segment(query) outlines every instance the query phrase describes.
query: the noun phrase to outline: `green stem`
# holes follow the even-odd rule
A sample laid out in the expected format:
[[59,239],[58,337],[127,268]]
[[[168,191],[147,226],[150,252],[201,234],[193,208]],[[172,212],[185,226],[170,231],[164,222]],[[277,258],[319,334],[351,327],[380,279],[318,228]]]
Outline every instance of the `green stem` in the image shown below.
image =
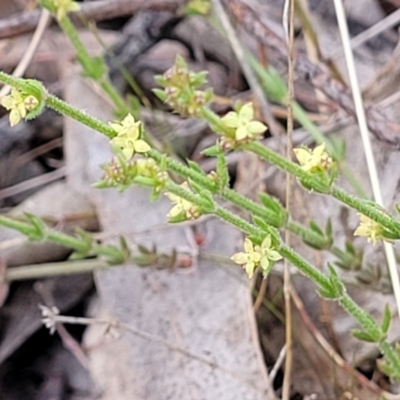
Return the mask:
[[212,213],[249,235],[256,236],[260,242],[262,241],[267,234],[266,232],[256,226],[237,216],[230,211],[220,206],[212,199],[204,199],[199,195],[194,193],[171,181],[168,181],[165,187],[165,191],[172,193],[180,197],[201,208],[206,209],[210,209],[210,201],[212,201],[212,206],[213,210]]
[[8,282],[19,280],[37,279],[56,276],[90,273],[96,270],[105,268],[109,266],[105,261],[97,259],[88,259],[86,260],[70,261],[54,263],[27,265],[19,267],[9,268],[6,270],[5,279]]
[[[225,199],[249,212],[253,215],[259,216],[261,218],[265,219],[265,222],[278,228],[282,228],[277,220],[276,214],[265,207],[239,194],[235,191],[227,187],[222,190],[221,195]],[[168,168],[182,176],[190,179],[213,193],[217,192],[217,186],[215,182],[211,180],[206,176],[176,161],[169,157],[166,157],[165,161]],[[326,247],[326,242],[321,236],[306,228],[294,222],[289,221],[286,225],[287,229],[296,234],[309,243],[313,243],[316,248],[322,248]],[[158,162],[160,162],[165,156],[156,150],[152,150],[147,154]]]
[[265,220],[265,222],[275,227],[280,228],[280,222],[275,213],[267,208],[261,205],[256,203],[250,199],[240,195],[232,189],[225,187],[221,194],[223,198],[251,213],[253,215],[259,216]]
[[293,264],[296,268],[320,287],[323,288],[330,288],[330,283],[329,278],[312,265],[310,264],[299,255],[291,248],[285,244],[281,244],[278,250],[281,255]]
[[358,321],[361,327],[373,337],[378,337],[382,336],[381,330],[371,316],[358,306],[354,301],[348,294],[344,294],[339,300],[339,303],[342,307],[344,309]]
[[[129,110],[122,98],[109,81],[106,75],[106,71],[103,59],[96,60],[91,57],[80,39],[74,26],[68,16],[66,16],[58,23],[70,40],[76,51],[78,60],[89,77],[98,82],[102,88],[107,94],[116,106],[116,108],[128,114]],[[95,79],[95,74],[91,74],[91,69],[96,68],[95,63],[100,63],[104,65],[104,71],[100,75],[99,79]],[[101,69],[103,67],[99,65],[97,68]]]
[[109,137],[112,138],[117,134],[110,126],[99,120],[74,107],[52,95],[48,95],[46,101],[46,105],[51,108],[60,113],[70,117],[83,124]]
[[[288,246],[282,243],[278,250],[280,254],[298,268],[299,271],[309,278],[321,288],[329,291],[331,287],[330,279],[324,274],[305,260]],[[339,299],[339,303],[364,329],[372,337],[378,338],[382,336],[381,330],[369,314],[362,310],[346,293]],[[214,208],[213,213],[225,221],[241,230],[247,234],[255,236],[261,241],[264,237],[268,233],[226,210],[214,202]],[[204,200],[198,195],[191,192],[172,182],[168,182],[166,186],[167,190],[201,207],[205,205]],[[388,356],[388,359],[400,374],[400,361],[396,355],[393,348],[387,343],[383,341],[379,344]],[[209,199],[206,200],[208,206]]]
[[343,203],[372,219],[396,234],[400,236],[400,222],[397,221],[389,215],[378,209],[374,206],[368,204],[366,200],[359,199],[354,196],[335,186],[332,186],[329,190],[326,185],[320,182],[311,174],[301,169],[301,167],[294,163],[288,160],[257,142],[244,146],[246,149],[251,151],[285,171],[289,172],[301,180],[306,182],[313,189],[318,192],[330,194],[338,200]]
[[333,186],[331,191],[332,196],[343,203],[365,215],[400,236],[400,223],[388,214],[385,213],[385,211],[377,209],[375,206],[371,205],[364,200],[359,199],[354,196],[335,186]]
[[247,234],[247,235],[251,235],[257,237],[259,242],[261,243],[263,239],[264,239],[268,232],[264,232],[263,230],[230,212],[230,211],[218,205],[215,205],[215,209],[214,214],[216,215],[225,221],[236,227]]
[[325,193],[329,191],[329,187],[320,181],[314,176],[310,173],[303,170],[299,165],[292,162],[288,160],[272,150],[264,146],[258,142],[254,142],[247,145],[243,146],[243,148],[252,152],[258,155],[258,156],[275,165],[281,169],[295,176],[299,179],[306,182],[313,189],[319,192]]
[[[44,239],[64,246],[72,249],[78,252],[87,251],[87,243],[80,239],[72,236],[46,227],[46,230],[44,235]],[[31,237],[37,234],[37,228],[30,223],[24,222],[4,216],[0,216],[0,225],[18,231],[26,236]],[[92,252],[97,255],[103,255],[112,258],[120,258],[120,253],[118,249],[113,246],[108,246],[96,244],[92,247]]]
[[131,111],[130,110],[127,106],[123,98],[121,98],[120,94],[116,91],[114,87],[108,79],[109,78],[103,77],[100,82],[100,85],[105,92],[114,103],[117,109],[122,111],[122,112],[127,114]]
[[16,78],[10,75],[5,73],[2,71],[0,71],[0,81],[10,86],[19,90],[20,91],[25,91],[26,85],[25,80],[20,78]]
[[[110,126],[63,101],[52,95],[48,95],[46,99],[46,105],[60,113],[70,117],[99,132],[111,138],[115,136],[115,132]],[[193,180],[193,181],[214,193],[218,192],[218,185],[206,176],[162,154],[155,150],[151,150],[148,155],[160,163],[164,159],[169,169],[185,177]],[[274,226],[280,227],[275,214],[266,208],[241,195],[229,188],[224,188],[221,194],[225,199],[257,216],[264,218],[266,222]],[[308,240],[310,243],[315,243],[316,247],[321,247],[321,238],[306,228],[301,229],[298,225],[296,227],[293,223],[289,223],[287,227],[295,233]],[[25,86],[23,85],[24,80],[14,78],[0,71],[0,80],[5,82],[22,90]],[[213,112],[208,113],[208,120],[214,115],[216,116],[214,123],[220,120]]]

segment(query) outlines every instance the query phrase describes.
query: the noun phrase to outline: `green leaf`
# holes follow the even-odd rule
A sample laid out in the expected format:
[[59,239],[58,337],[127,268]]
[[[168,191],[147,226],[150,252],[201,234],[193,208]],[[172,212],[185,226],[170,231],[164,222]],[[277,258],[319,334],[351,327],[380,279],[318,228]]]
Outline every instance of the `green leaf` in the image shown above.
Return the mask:
[[345,287],[343,283],[340,279],[335,268],[330,264],[328,262],[328,266],[330,273],[329,279],[331,283],[333,291],[336,293],[336,298],[340,298],[344,293],[345,291]]
[[46,226],[42,219],[30,213],[26,213],[23,215],[25,215],[31,225],[31,230],[27,235],[28,238],[33,241],[40,241],[45,239],[46,235]]
[[81,241],[83,248],[72,253],[69,259],[74,260],[82,259],[87,257],[88,256],[89,256],[93,246],[93,237],[87,232],[79,228],[75,231],[78,237]]
[[208,72],[206,71],[202,71],[198,73],[192,73],[190,77],[190,83],[191,87],[195,88],[196,87],[204,84],[207,82],[207,78]]
[[346,241],[345,246],[346,251],[352,255],[355,255],[356,253],[353,243],[350,241]]
[[325,288],[319,288],[318,291],[319,295],[324,298],[334,300],[332,299],[336,299],[336,296],[334,292],[331,287],[327,287]]
[[284,103],[287,98],[287,88],[286,83],[276,70],[271,66],[266,68],[254,57],[249,53],[247,53],[246,58],[249,62],[251,66],[258,76],[261,82],[263,88],[268,98],[272,100],[280,103]]
[[167,94],[166,96],[165,91],[160,89],[155,88],[153,89],[152,90],[157,97],[163,102],[166,102],[167,98]]
[[165,87],[166,85],[167,87],[168,83],[166,79],[161,75],[156,75],[155,77],[154,75],[154,80],[160,85]]
[[367,332],[360,330],[352,330],[351,332],[352,336],[359,340],[366,342],[376,343],[376,340]]
[[286,211],[281,204],[277,199],[265,193],[260,192],[262,193],[259,194],[259,198],[262,203],[265,207],[278,214],[282,213],[282,211],[286,212]]
[[388,305],[386,303],[384,310],[381,326],[381,329],[384,334],[386,334],[387,333],[390,326],[392,315],[391,316],[391,311]]
[[121,236],[120,239],[120,251],[124,258],[124,262],[128,260],[129,259],[131,255],[131,251],[129,247],[125,238],[126,237]]
[[214,210],[215,209],[213,197],[211,192],[205,189],[202,189],[199,193],[202,199],[206,204],[202,204],[201,209],[202,213],[212,213]]
[[267,223],[260,217],[253,215],[252,218],[253,222],[262,229],[266,231],[268,231],[270,227],[269,227],[268,223]]
[[126,254],[124,254],[121,250],[114,246],[108,246],[110,250],[111,249],[112,249],[114,254],[112,255],[108,255],[107,258],[107,262],[111,265],[119,265],[124,264],[127,260]]
[[188,180],[188,181],[190,185],[190,188],[194,190],[193,191],[197,193],[198,194],[199,194],[204,190],[203,187],[198,184],[191,179]]
[[178,54],[175,59],[175,66],[179,67],[177,68],[187,69],[187,65],[184,59],[181,55]]
[[213,145],[215,146],[212,146],[203,150],[201,153],[201,154],[212,157],[218,156],[219,153],[220,155],[221,150],[219,146],[217,145]]
[[149,249],[145,246],[141,244],[138,244],[137,247],[139,252],[144,255],[149,255],[154,253],[154,249],[151,250]]
[[312,220],[313,221],[310,221],[309,225],[312,231],[313,231],[324,237],[324,233],[323,232],[317,224]]
[[205,172],[203,171],[197,163],[192,161],[188,159],[187,162],[188,165],[190,169],[194,170],[194,171],[199,173],[203,175],[204,176],[206,176]]
[[384,227],[382,227],[382,235],[385,239],[394,240],[400,239],[400,235]]
[[331,219],[329,217],[325,228],[325,233],[328,238],[332,238],[333,231]]

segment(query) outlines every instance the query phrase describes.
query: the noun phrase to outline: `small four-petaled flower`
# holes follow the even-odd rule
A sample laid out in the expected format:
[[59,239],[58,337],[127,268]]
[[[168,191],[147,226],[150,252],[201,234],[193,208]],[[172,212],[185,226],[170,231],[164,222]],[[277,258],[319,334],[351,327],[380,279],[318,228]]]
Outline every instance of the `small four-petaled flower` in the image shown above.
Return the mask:
[[254,245],[252,241],[248,238],[245,239],[244,246],[244,252],[240,252],[233,255],[231,259],[236,263],[243,266],[249,278],[252,278],[256,269],[260,266],[262,271],[266,276],[272,263],[283,258],[279,253],[279,252],[274,249],[272,245],[271,236],[267,235],[264,239],[261,245]]
[[323,143],[312,150],[305,148],[297,148],[293,150],[299,162],[302,169],[308,172],[323,172],[329,170],[333,165],[332,159],[325,150],[325,144]]
[[5,108],[10,111],[9,120],[11,126],[15,126],[21,119],[26,117],[28,112],[34,110],[38,106],[39,102],[34,96],[30,95],[27,96],[18,90],[13,88],[10,95],[2,97],[0,100],[0,104]]
[[111,139],[111,143],[115,148],[120,150],[124,157],[128,160],[133,157],[134,153],[144,153],[150,150],[150,146],[146,142],[140,138],[142,130],[142,125],[141,121],[135,121],[132,115],[128,114],[123,121],[119,122],[113,122],[108,124],[117,132],[117,136]]
[[380,224],[366,216],[360,213],[358,213],[360,220],[360,224],[354,233],[355,236],[362,236],[367,237],[368,242],[372,242],[374,244],[383,238],[382,232],[382,228]]
[[250,102],[241,107],[238,112],[232,111],[227,114],[221,118],[221,122],[227,127],[235,130],[235,141],[239,142],[243,142],[256,139],[268,128],[264,124],[258,121],[253,120],[254,113],[253,104]]

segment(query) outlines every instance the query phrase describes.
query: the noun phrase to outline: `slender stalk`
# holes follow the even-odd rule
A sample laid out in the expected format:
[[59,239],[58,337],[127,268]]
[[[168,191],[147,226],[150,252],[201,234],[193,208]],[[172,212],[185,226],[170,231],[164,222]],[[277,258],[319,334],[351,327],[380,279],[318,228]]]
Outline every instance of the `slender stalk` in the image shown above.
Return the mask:
[[[222,197],[234,204],[248,211],[253,215],[259,216],[265,220],[265,222],[278,228],[282,227],[277,220],[276,214],[272,212],[265,207],[239,194],[235,191],[229,188],[224,188],[221,194]],[[211,181],[207,176],[193,170],[179,162],[178,162],[168,157],[164,159],[168,168],[184,177],[188,177],[198,184],[213,192],[217,191],[215,182]],[[300,237],[305,241],[312,244],[317,248],[322,248],[326,247],[327,243],[321,236],[309,229],[293,221],[288,221],[285,226],[289,230]],[[164,156],[156,150],[151,150],[148,155],[160,163]]]
[[[287,15],[283,14],[283,25],[288,28],[288,77],[287,126],[287,137],[286,158],[290,160],[292,155],[293,114],[294,92],[294,0],[285,0],[285,4],[284,9],[287,9]],[[290,390],[292,374],[293,356],[293,321],[291,303],[291,286],[290,263],[286,257],[284,260],[284,281],[283,288],[285,308],[285,338],[286,354],[285,361],[284,378],[282,390],[282,400],[289,400],[290,396]],[[292,175],[286,171],[286,209],[289,216],[291,211],[292,191]],[[286,246],[290,246],[290,241],[291,237],[289,229],[285,229],[285,242]]]
[[315,190],[319,192],[325,193],[329,192],[329,187],[325,184],[321,182],[314,176],[312,174],[305,171],[297,164],[296,164],[276,153],[272,150],[264,146],[258,142],[254,142],[242,147],[247,150],[251,151],[258,155],[258,156],[275,165],[281,169],[295,176],[299,179],[306,182]]
[[365,215],[400,236],[400,222],[376,207],[369,202],[358,198],[333,185],[330,189],[323,183],[319,181],[311,174],[301,169],[302,168],[269,149],[259,143],[252,143],[245,146],[246,149],[251,151],[282,169],[292,174],[301,180],[307,182],[311,189],[321,193],[330,194],[338,200],[343,203]]
[[89,115],[83,111],[75,107],[52,95],[48,95],[46,102],[47,106],[64,115],[68,116],[85,125],[111,138],[115,136],[116,132],[107,124]]
[[263,240],[268,233],[263,230],[230,212],[230,211],[220,206],[216,206],[214,212],[217,216],[246,233],[246,234],[251,235],[258,237],[259,243]]
[[[99,83],[102,88],[107,94],[113,102],[117,109],[121,110],[127,113],[130,112],[124,101],[109,81],[106,75],[105,65],[103,59],[96,60],[91,57],[80,39],[74,26],[68,16],[66,16],[58,23],[64,32],[68,37],[73,45],[77,53],[77,57],[88,76]],[[95,69],[98,68],[100,72],[98,74],[99,78],[95,77],[96,74],[91,73],[91,69]]]
[[[12,229],[16,230],[29,237],[34,237],[41,233],[44,238],[40,240],[47,240],[64,246],[72,249],[78,252],[84,252],[88,250],[88,243],[82,239],[51,229],[45,226],[43,227],[43,231],[39,233],[38,228],[30,223],[17,220],[4,216],[0,216],[0,225]],[[90,249],[93,254],[106,256],[112,259],[120,259],[121,257],[120,251],[116,247],[104,245],[93,244],[91,249]]]
[[88,260],[70,261],[55,263],[39,264],[29,265],[11,268],[6,269],[5,280],[9,282],[20,280],[27,280],[44,278],[48,277],[68,275],[91,273],[92,272],[99,269],[106,268],[109,266],[105,261],[98,259],[86,259]]
[[343,203],[365,215],[385,227],[392,231],[400,236],[400,222],[396,220],[388,214],[383,210],[379,209],[363,200],[359,199],[354,196],[335,186],[331,187],[331,195]]
[[378,327],[376,323],[370,315],[359,307],[349,295],[345,294],[339,299],[339,304],[351,315],[355,318],[364,329],[366,331],[373,337],[378,337],[381,335],[381,331],[379,327]]

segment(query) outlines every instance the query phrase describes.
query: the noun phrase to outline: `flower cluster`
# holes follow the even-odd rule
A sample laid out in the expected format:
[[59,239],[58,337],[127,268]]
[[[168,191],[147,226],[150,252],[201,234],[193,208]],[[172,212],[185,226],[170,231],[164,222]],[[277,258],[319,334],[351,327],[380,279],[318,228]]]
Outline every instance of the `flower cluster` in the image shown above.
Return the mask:
[[264,239],[261,245],[254,245],[252,241],[248,238],[245,239],[244,246],[245,251],[234,254],[231,258],[234,262],[242,266],[245,270],[249,278],[252,278],[256,270],[260,265],[263,275],[266,276],[275,261],[282,259],[282,257],[277,250],[275,250],[272,244],[271,236],[267,235]]
[[113,159],[108,163],[101,166],[103,170],[102,187],[120,187],[122,191],[124,187],[128,187],[133,181],[137,174],[137,169],[135,161],[126,161],[120,157],[113,157]]
[[9,120],[11,126],[15,126],[22,119],[27,117],[28,113],[34,110],[39,106],[39,100],[35,96],[31,95],[27,95],[18,90],[13,88],[10,95],[2,97],[0,100],[0,104],[5,108],[10,111]]
[[112,144],[114,150],[118,153],[120,152],[127,161],[132,158],[135,153],[144,153],[150,150],[150,146],[143,140],[141,139],[142,133],[142,125],[141,121],[135,121],[132,115],[128,114],[121,122],[112,122],[108,124],[114,129],[117,134],[111,141],[111,146]]
[[115,187],[122,191],[128,188],[134,184],[151,187],[153,188],[155,196],[158,196],[162,190],[163,190],[168,179],[168,174],[157,164],[155,160],[150,158],[146,159],[141,158],[134,160],[127,160],[123,157],[116,156],[108,163],[102,165],[103,173],[102,179],[95,186],[99,188]]
[[186,117],[193,116],[199,116],[204,105],[211,100],[213,94],[211,89],[204,91],[198,90],[198,87],[202,85],[206,82],[206,77],[207,73],[203,71],[198,73],[195,73],[188,70],[186,63],[182,57],[177,56],[174,66],[169,69],[161,76],[157,76],[155,79],[165,90],[155,89],[154,91],[158,97],[172,107],[174,111],[181,115]]
[[262,133],[266,131],[267,127],[261,122],[253,120],[254,112],[253,104],[250,102],[245,104],[237,111],[232,111],[222,117],[220,121],[224,127],[224,132],[220,132],[222,135],[220,142],[221,147],[225,150],[229,150],[239,145],[248,143],[260,139]]
[[[168,192],[164,194],[175,204],[169,212],[167,216],[169,222],[181,222],[187,220],[192,220],[196,219],[201,215],[201,211],[198,206],[183,198],[173,193]],[[187,182],[180,184],[185,189],[189,189]]]
[[293,149],[302,169],[308,172],[315,173],[325,172],[330,170],[334,164],[332,159],[329,155],[325,150],[325,144],[323,143],[312,150],[304,147],[300,148]]

